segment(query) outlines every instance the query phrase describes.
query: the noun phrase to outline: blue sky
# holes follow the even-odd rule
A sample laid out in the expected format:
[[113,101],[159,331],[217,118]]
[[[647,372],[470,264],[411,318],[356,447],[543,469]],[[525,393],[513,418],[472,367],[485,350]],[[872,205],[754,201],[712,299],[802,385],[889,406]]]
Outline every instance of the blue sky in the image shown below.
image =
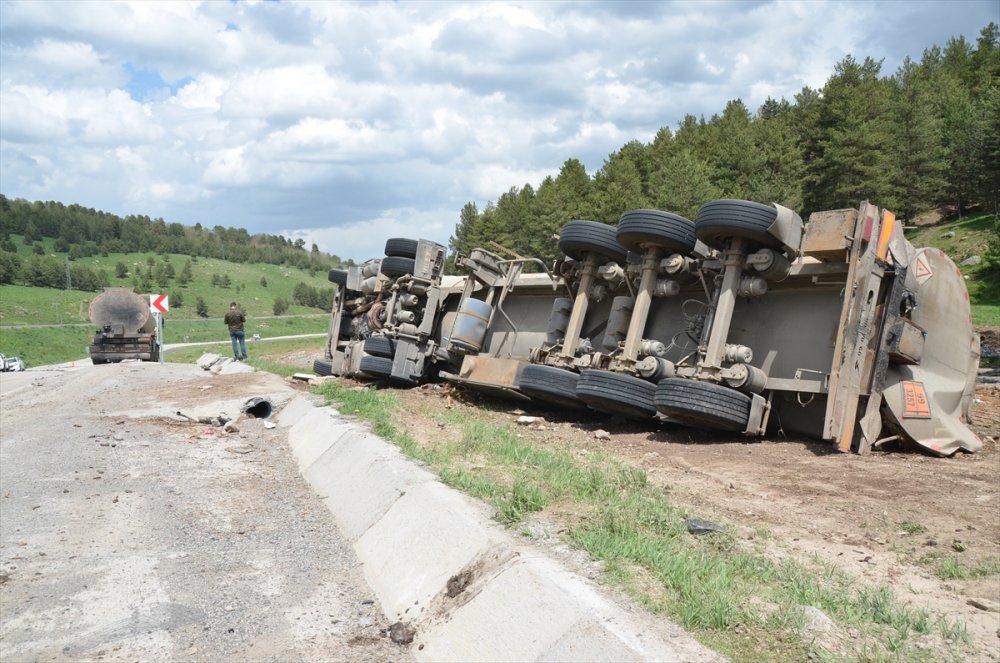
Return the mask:
[[790,98],[804,86],[821,87],[843,56],[884,58],[883,73],[893,73],[906,55],[919,60],[923,49],[963,34],[972,44],[988,21],[1000,22],[998,0],[935,2],[526,2],[522,3],[174,2],[0,2],[0,191],[9,197],[76,203],[120,214],[147,214],[186,224],[234,226],[314,241],[325,251],[359,260],[379,254],[387,236],[423,237],[446,243],[466,201],[484,205],[512,186],[536,185],[574,156],[593,174],[607,155],[629,140],[650,141],[661,126],[675,127],[686,113],[709,117],[737,97],[754,109],[769,96]]

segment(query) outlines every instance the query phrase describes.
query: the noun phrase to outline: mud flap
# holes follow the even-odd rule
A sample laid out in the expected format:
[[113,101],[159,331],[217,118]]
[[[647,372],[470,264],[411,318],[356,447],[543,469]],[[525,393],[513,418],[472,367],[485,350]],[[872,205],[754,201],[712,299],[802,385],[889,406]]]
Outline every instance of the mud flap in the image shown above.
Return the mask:
[[743,433],[745,435],[754,437],[763,435],[767,426],[770,410],[770,402],[762,396],[758,394],[748,394],[751,398],[750,411],[747,426]]

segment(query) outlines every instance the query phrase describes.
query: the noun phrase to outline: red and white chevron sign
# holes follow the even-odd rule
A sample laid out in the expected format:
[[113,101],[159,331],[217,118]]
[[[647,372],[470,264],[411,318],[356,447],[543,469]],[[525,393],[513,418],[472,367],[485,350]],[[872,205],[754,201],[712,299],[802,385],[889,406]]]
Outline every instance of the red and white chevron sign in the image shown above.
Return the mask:
[[150,311],[154,313],[165,313],[169,311],[169,307],[168,296],[165,294],[161,294],[157,295],[149,295],[150,307]]

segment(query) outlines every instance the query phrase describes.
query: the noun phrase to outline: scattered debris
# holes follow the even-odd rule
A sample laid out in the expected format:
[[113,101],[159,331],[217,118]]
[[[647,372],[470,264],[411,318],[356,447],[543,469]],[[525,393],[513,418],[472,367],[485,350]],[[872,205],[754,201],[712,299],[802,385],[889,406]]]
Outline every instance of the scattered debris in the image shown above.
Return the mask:
[[989,600],[976,598],[971,598],[967,600],[967,604],[980,610],[991,612],[1000,612],[1000,605]]
[[310,382],[319,376],[309,373],[295,373],[290,376],[292,381],[299,380],[299,381]]
[[401,622],[396,622],[389,627],[389,636],[392,641],[397,644],[404,645],[410,644],[414,639],[416,632],[412,626]]
[[448,580],[446,593],[449,598],[454,598],[464,591],[472,581],[472,573],[468,571],[464,571],[453,576]]
[[271,416],[272,412],[272,406],[269,400],[259,397],[254,397],[247,401],[243,408],[243,412],[252,417],[265,419]]
[[701,519],[692,518],[685,520],[685,524],[689,533],[696,535],[702,535],[710,533],[726,533],[726,529],[720,525]]
[[263,424],[265,429],[274,429],[277,425],[272,422],[265,421]]

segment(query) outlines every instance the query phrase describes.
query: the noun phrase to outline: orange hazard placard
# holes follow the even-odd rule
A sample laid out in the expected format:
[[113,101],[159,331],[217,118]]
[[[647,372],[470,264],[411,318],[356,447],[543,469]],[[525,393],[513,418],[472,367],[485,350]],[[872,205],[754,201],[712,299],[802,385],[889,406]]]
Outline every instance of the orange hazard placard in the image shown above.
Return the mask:
[[915,381],[904,381],[900,384],[903,390],[903,407],[902,418],[910,418],[931,419],[930,406],[923,383]]

